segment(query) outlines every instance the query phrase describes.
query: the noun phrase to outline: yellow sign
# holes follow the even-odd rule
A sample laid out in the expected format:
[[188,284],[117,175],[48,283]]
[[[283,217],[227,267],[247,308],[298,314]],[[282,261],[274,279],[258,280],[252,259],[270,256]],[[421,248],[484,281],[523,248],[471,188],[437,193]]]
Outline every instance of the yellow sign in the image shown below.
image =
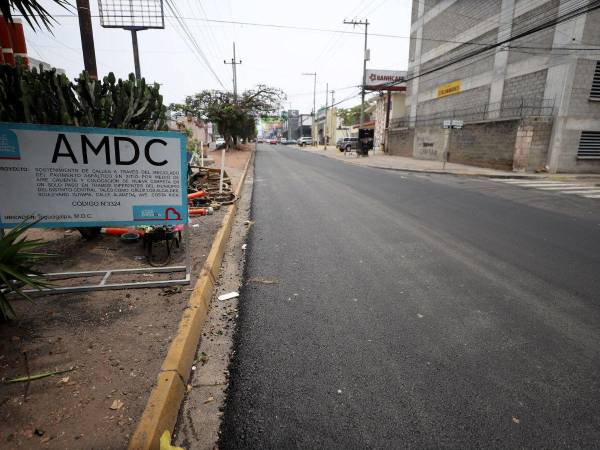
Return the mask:
[[437,91],[437,98],[442,97],[459,93],[461,90],[461,80],[455,81],[438,86]]

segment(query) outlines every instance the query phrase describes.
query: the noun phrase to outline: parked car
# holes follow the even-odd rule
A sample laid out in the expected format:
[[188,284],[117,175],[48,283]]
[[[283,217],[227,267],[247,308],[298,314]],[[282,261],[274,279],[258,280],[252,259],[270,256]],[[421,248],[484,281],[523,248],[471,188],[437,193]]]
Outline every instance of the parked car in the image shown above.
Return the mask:
[[345,137],[338,148],[342,151],[346,152],[351,151],[356,151],[359,147],[359,142],[357,137]]
[[257,143],[263,143],[264,142],[263,138],[258,138],[257,141]]
[[288,142],[287,138],[281,138],[279,143],[283,145],[287,145],[288,143]]
[[336,142],[336,143],[335,147],[339,149],[341,151],[343,151],[343,148],[341,144],[343,143],[344,139],[345,138],[338,138]]
[[276,145],[277,143],[277,139],[275,138],[273,138],[269,140],[269,143],[272,145]]
[[220,137],[216,139],[215,144],[216,148],[222,147],[221,146],[226,144],[225,139],[221,137]]
[[312,138],[310,137],[301,137],[297,140],[297,144],[302,147],[306,145],[312,145]]

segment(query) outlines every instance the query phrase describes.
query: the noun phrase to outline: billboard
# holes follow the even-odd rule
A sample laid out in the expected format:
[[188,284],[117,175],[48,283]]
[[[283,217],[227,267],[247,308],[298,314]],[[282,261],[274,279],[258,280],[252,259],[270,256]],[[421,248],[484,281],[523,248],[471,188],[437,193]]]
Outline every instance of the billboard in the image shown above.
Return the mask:
[[24,221],[43,219],[36,226],[57,228],[125,225],[169,225],[187,223],[187,185],[186,138],[182,133],[153,131],[74,127],[8,123],[0,123],[0,228],[12,227]]
[[365,90],[381,90],[402,91],[406,91],[406,85],[404,81],[407,73],[406,71],[382,70],[366,69],[366,79]]

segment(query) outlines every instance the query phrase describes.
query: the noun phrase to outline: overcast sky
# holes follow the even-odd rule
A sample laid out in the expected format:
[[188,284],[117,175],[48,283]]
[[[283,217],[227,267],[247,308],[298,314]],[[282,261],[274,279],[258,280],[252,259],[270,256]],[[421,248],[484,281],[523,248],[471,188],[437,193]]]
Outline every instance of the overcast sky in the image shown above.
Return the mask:
[[[369,33],[394,35],[399,37],[368,36],[371,59],[367,68],[407,70],[411,0],[174,0],[181,15],[220,81],[228,91],[232,89],[231,65],[225,65],[222,60],[232,61],[232,42],[236,42],[237,58],[243,60],[238,69],[238,90],[251,88],[258,84],[266,84],[283,89],[288,96],[288,106],[308,114],[312,108],[313,77],[301,76],[302,72],[317,72],[317,108],[325,103],[325,83],[336,90],[335,97],[338,101],[357,93],[362,75],[363,35],[209,22],[205,19],[256,23],[283,26],[362,32],[363,26],[343,25],[344,19],[369,19]],[[138,33],[142,75],[148,81],[159,82],[166,103],[183,101],[186,96],[204,89],[223,89],[200,56],[191,51],[181,29],[165,4],[165,30],[146,30]],[[69,12],[48,7],[60,15],[53,34],[25,29],[29,54],[65,70],[70,77],[76,76],[83,68],[77,16],[61,17]],[[130,32],[118,29],[105,29],[100,26],[97,0],[90,0],[99,76],[112,71],[120,78],[134,71]],[[347,107],[359,103],[357,97],[339,106]],[[43,5],[51,5],[48,1],[40,0]]]

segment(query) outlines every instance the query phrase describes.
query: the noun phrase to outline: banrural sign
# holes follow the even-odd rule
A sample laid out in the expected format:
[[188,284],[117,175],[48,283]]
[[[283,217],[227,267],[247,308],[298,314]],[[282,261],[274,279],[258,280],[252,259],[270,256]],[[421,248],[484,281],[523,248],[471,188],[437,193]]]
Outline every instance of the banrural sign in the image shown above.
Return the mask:
[[40,219],[38,227],[81,227],[148,224],[159,225],[187,223],[186,151],[185,136],[178,132],[169,132],[37,125],[33,124],[0,123],[0,228],[12,227],[22,222]]
[[366,79],[365,90],[381,90],[404,91],[406,90],[406,85],[404,81],[406,77],[406,71],[382,70],[366,69]]

